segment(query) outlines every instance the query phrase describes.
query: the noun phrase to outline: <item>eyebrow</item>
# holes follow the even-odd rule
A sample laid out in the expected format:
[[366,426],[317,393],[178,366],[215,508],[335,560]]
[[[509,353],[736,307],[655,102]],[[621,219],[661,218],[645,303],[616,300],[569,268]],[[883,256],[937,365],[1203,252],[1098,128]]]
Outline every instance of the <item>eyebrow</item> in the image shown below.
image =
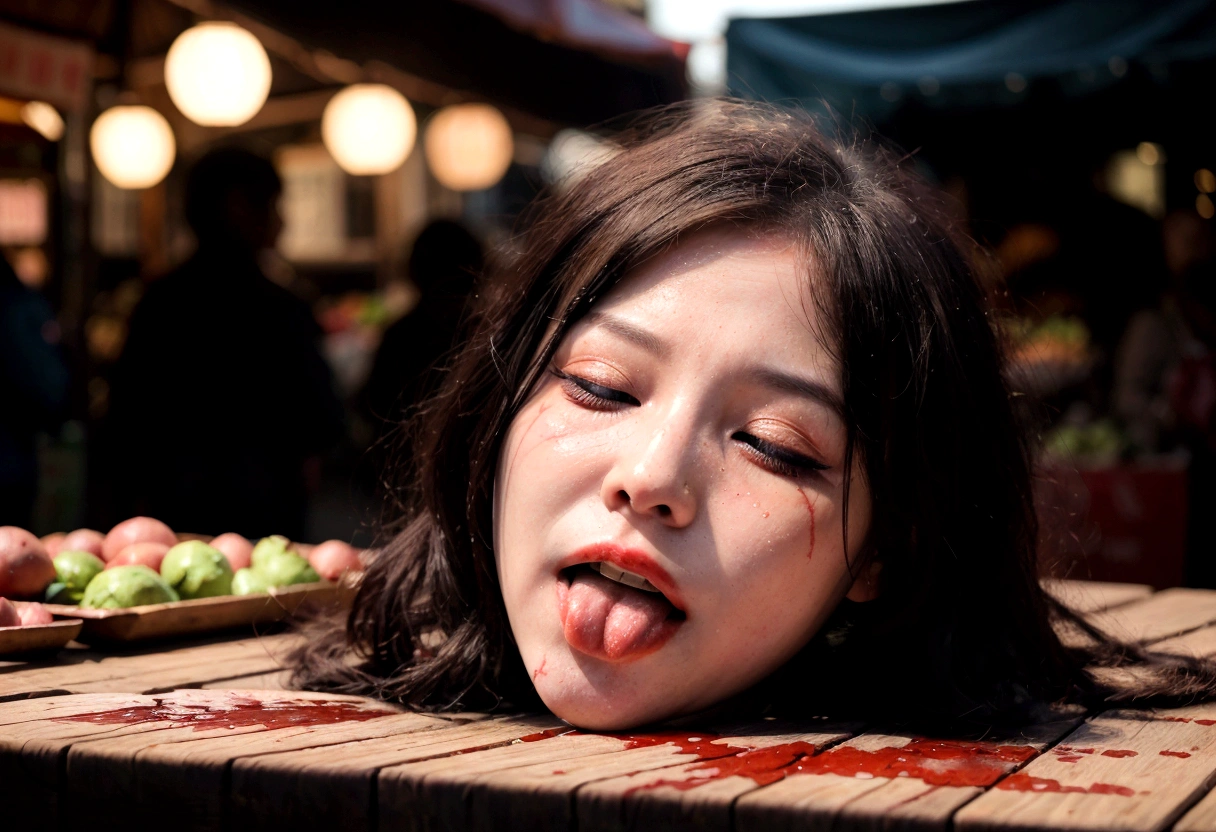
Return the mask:
[[585,321],[590,325],[600,327],[636,345],[658,357],[663,358],[669,356],[670,350],[667,342],[654,334],[638,327],[623,319],[604,312],[592,312],[586,316]]
[[818,381],[768,368],[760,368],[754,374],[755,379],[767,387],[808,397],[831,409],[839,419],[844,420],[844,405],[840,397],[828,386]]

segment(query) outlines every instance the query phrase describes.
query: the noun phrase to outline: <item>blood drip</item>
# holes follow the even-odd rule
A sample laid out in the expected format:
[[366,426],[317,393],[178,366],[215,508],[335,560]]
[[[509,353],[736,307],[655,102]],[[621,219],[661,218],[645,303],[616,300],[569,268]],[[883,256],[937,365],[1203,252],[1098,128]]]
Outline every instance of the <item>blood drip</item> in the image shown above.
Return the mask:
[[518,738],[520,742],[536,742],[565,734],[574,732],[574,729],[567,727],[548,729]]
[[154,699],[155,705],[136,706],[53,718],[55,722],[80,722],[101,725],[129,725],[158,722],[171,723],[179,727],[192,726],[195,731],[242,728],[260,725],[268,729],[311,726],[344,722],[360,722],[391,715],[393,711],[369,710],[356,703],[315,700],[281,700],[264,702],[250,699],[239,699],[218,706],[166,703],[166,699]]
[[1167,750],[1163,750],[1158,752],[1161,756],[1165,756],[1181,758],[1188,758],[1192,755],[1187,752],[1173,751]]
[[805,503],[809,517],[809,544],[807,558],[812,560],[814,551],[816,535],[816,526],[814,509],[806,493],[799,489],[799,493]]
[[1001,781],[995,787],[1000,790],[1026,792],[1059,793],[1087,793],[1130,797],[1135,795],[1135,791],[1128,787],[1102,783],[1094,783],[1087,787],[1062,785],[1058,780],[1034,777],[1018,771]]
[[1114,758],[1124,758],[1136,756],[1139,754],[1132,750],[1123,750],[1114,749],[1101,752],[1102,756]]

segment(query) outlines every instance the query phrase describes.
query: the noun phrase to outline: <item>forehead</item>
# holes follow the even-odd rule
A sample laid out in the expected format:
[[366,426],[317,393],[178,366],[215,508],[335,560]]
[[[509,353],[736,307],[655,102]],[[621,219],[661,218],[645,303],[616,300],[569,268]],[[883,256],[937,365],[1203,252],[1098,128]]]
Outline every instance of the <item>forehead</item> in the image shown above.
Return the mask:
[[626,276],[597,306],[595,311],[625,317],[662,335],[666,330],[733,350],[759,345],[766,356],[819,366],[826,371],[833,367],[821,340],[821,315],[811,295],[815,288],[812,260],[803,246],[781,235],[749,233],[731,228],[712,228],[689,236]]

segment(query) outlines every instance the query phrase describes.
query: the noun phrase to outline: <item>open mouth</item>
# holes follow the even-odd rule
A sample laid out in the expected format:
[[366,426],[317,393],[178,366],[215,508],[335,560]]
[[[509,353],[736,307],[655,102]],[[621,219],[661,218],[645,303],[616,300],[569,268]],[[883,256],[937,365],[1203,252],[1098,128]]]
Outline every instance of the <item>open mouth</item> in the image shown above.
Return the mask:
[[656,650],[666,642],[686,619],[686,615],[646,578],[603,561],[581,563],[562,570],[557,583],[560,619],[566,640],[575,650],[595,657],[616,662],[633,660]]

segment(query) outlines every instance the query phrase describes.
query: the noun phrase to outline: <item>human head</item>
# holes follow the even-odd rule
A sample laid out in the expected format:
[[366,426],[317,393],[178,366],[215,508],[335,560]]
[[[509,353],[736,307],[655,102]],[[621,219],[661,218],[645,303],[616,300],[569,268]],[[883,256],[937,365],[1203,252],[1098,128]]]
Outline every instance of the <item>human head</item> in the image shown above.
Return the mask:
[[[891,156],[864,144],[841,144],[822,135],[808,118],[760,104],[726,101],[670,109],[622,141],[626,149],[538,208],[519,256],[498,276],[503,290],[449,370],[447,381],[414,425],[416,448],[406,486],[395,495],[408,519],[371,566],[350,617],[348,636],[366,661],[352,672],[374,691],[420,705],[478,707],[506,699],[518,705],[536,700],[508,628],[492,552],[492,495],[504,437],[566,336],[620,281],[688,236],[714,225],[778,237],[806,251],[807,295],[820,311],[822,343],[839,368],[845,429],[844,471],[858,469],[869,492],[873,518],[861,532],[845,518],[839,530],[860,567],[881,565],[877,601],[842,608],[761,691],[793,699],[956,712],[1058,693],[1064,669],[1034,576],[1034,527],[1026,454],[1001,373],[999,349],[979,281],[930,193]],[[914,673],[918,684],[888,697],[892,685]]]
[[273,246],[283,227],[277,204],[282,191],[282,182],[270,161],[250,151],[238,148],[222,148],[209,152],[196,161],[188,173],[185,190],[185,214],[201,245],[221,244],[255,251]]

